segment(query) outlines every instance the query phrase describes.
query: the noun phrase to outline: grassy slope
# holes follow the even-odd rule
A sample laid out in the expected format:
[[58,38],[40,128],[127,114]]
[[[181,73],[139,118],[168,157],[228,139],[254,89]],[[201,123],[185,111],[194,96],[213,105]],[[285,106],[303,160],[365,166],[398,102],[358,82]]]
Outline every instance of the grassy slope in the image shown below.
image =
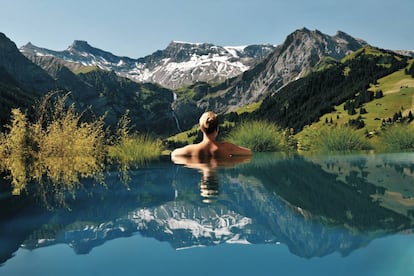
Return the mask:
[[84,73],[83,74],[91,72],[97,70],[99,70],[99,68],[95,66],[84,66],[80,67],[75,69],[75,68],[72,69],[73,73],[78,74]]
[[[365,104],[365,108],[368,113],[362,115],[365,123],[365,127],[356,131],[360,132],[370,132],[379,130],[383,119],[392,118],[396,112],[402,111],[403,116],[406,116],[410,109],[414,114],[414,78],[405,74],[405,68],[378,80],[378,85],[372,85],[369,90],[374,92],[379,90],[383,91],[384,97]],[[327,118],[330,122],[331,117],[334,124],[343,125],[351,119],[355,119],[360,115],[358,110],[356,115],[349,115],[344,109],[344,103],[335,107],[336,111],[323,115],[318,122],[311,125],[311,129],[317,130],[324,126]],[[192,129],[168,138],[169,140],[182,141],[191,144],[194,140],[194,136],[190,137],[187,134],[198,130],[196,125]],[[240,114],[245,113],[249,113],[255,110],[260,106],[261,102],[257,102],[238,109],[236,113]],[[369,47],[364,50],[371,54],[381,54],[376,50]],[[358,51],[346,57],[342,62],[348,59],[355,57],[360,52]],[[185,90],[178,93],[188,94],[190,92]],[[407,67],[414,63],[414,59],[412,59]],[[301,132],[296,135],[300,136]]]
[[261,105],[262,101],[258,101],[260,102],[252,103],[243,107],[237,109],[235,112],[240,115],[240,114],[245,113],[250,113],[256,110]]
[[[378,86],[371,85],[370,91],[382,90],[384,94],[383,98],[373,100],[365,105],[365,107],[368,113],[362,115],[366,125],[358,131],[366,132],[375,131],[379,129],[381,125],[382,119],[392,118],[396,112],[402,111],[403,115],[407,115],[410,109],[414,113],[414,78],[405,74],[404,69],[403,69],[378,80]],[[331,117],[334,124],[342,125],[346,123],[351,119],[355,119],[361,114],[348,115],[347,111],[344,111],[344,104],[335,107],[336,111],[326,114],[321,117],[319,122],[312,124],[311,128],[317,130],[324,126],[327,118],[330,122]],[[414,62],[413,59],[410,63]]]

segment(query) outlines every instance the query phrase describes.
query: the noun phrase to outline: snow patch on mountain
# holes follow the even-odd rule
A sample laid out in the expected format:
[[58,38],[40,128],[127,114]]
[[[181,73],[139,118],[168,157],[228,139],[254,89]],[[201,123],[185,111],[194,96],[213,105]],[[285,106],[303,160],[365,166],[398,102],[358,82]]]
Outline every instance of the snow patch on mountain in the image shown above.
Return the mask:
[[116,56],[108,52],[92,47],[85,41],[79,41],[77,40],[64,51],[55,51],[41,48],[29,43],[21,47],[20,51],[28,57],[33,56],[52,56],[65,61],[65,64],[80,64],[84,66],[93,66],[108,71],[114,71],[117,75],[128,78],[137,82],[150,82],[159,84],[165,87],[174,89],[197,82],[215,82],[222,81],[228,78],[236,76],[252,67],[273,51],[274,47],[270,45],[232,46],[223,47],[211,44],[203,43],[192,43],[175,41],[171,42],[165,50],[159,50],[148,56],[137,59]]

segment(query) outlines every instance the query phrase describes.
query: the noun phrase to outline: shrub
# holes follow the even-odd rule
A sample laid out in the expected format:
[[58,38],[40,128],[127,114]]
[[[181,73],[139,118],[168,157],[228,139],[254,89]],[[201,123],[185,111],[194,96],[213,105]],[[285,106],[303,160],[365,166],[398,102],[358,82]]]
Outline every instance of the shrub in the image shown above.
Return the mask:
[[[0,133],[0,160],[5,160],[6,156],[6,139],[4,134],[2,133]],[[0,162],[0,173],[4,168],[5,170],[4,165],[5,165],[4,162]]]
[[119,140],[119,143],[113,146],[109,147],[109,156],[114,159],[116,159],[122,163],[127,163],[141,164],[148,160],[157,159],[161,155],[162,151],[162,142],[147,135],[134,134]]
[[380,137],[380,144],[383,145],[386,150],[414,150],[414,125],[398,124],[390,127],[384,130],[384,131]]
[[8,133],[2,135],[0,140],[0,154],[3,162],[2,169],[10,172],[13,188],[13,194],[19,194],[25,187],[27,182],[34,178],[41,185],[42,179],[45,175],[55,182],[63,182],[62,191],[78,183],[78,176],[87,177],[101,173],[105,154],[104,145],[105,133],[103,129],[103,117],[91,123],[81,121],[82,115],[78,114],[73,106],[66,107],[65,102],[67,97],[57,97],[54,102],[49,94],[43,100],[37,109],[39,113],[34,123],[30,123],[19,109],[12,109],[12,118]]
[[21,158],[26,159],[28,151],[29,151],[28,146],[30,137],[29,136],[29,125],[26,116],[18,109],[13,109],[11,115],[12,119],[11,120],[11,124],[7,126],[9,130],[8,134],[3,138],[3,144],[4,150],[7,155]]
[[256,152],[275,151],[281,150],[283,146],[284,135],[276,125],[268,122],[262,121],[249,121],[243,123],[235,129],[230,132],[226,138],[231,142],[242,146],[247,147]]
[[26,116],[18,109],[13,109],[11,116],[11,124],[6,127],[10,130],[6,135],[2,135],[1,141],[0,152],[2,164],[0,169],[2,170],[9,169],[11,176],[11,181],[13,188],[13,194],[17,195],[25,187],[27,180],[27,164],[29,161],[29,154],[30,150],[28,146],[30,137],[29,136],[29,125]]
[[363,134],[350,127],[346,126],[342,126],[340,127],[326,127],[321,129],[317,134],[317,139],[314,139],[314,143],[311,147],[312,150],[319,151],[350,151],[370,149],[370,146],[367,140]]

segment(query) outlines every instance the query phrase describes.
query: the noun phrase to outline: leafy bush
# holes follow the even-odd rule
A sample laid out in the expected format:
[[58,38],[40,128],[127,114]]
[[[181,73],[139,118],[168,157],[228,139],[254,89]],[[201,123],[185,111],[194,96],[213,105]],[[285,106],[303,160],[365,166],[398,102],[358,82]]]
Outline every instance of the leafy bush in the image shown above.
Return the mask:
[[39,151],[42,156],[49,157],[83,157],[88,156],[93,157],[98,162],[102,162],[105,156],[104,145],[105,135],[102,117],[97,120],[92,122],[81,122],[82,115],[76,112],[74,105],[65,108],[64,98],[59,98],[55,104],[52,115],[53,120],[49,121],[43,129],[39,124],[34,126],[38,128],[42,128],[42,131],[38,131],[37,138],[42,138],[38,140],[39,147]]
[[[5,160],[6,156],[6,139],[4,134],[2,133],[0,133],[0,160]],[[0,162],[0,171],[2,171],[3,170],[4,162]]]
[[249,121],[243,123],[235,129],[231,131],[227,137],[227,140],[238,145],[250,148],[251,150],[256,152],[275,151],[281,150],[283,147],[284,137],[284,133],[274,124],[268,122],[262,121]]
[[0,150],[0,155],[2,155],[2,164],[0,169],[4,170],[7,169],[10,171],[12,180],[11,181],[14,188],[13,190],[13,194],[19,194],[24,187],[27,181],[27,176],[26,165],[29,159],[29,154],[30,150],[28,146],[30,137],[29,136],[29,125],[26,116],[18,109],[12,109],[12,117],[11,124],[7,126],[9,133],[3,136],[2,134]]
[[40,185],[42,179],[45,175],[55,182],[64,182],[63,190],[78,182],[78,175],[85,177],[100,174],[105,156],[105,133],[103,129],[103,117],[89,123],[80,121],[82,116],[77,113],[74,106],[65,107],[66,96],[57,97],[54,102],[49,94],[43,100],[37,109],[39,113],[34,123],[29,122],[24,114],[18,109],[12,109],[12,118],[8,133],[2,134],[0,141],[0,153],[3,162],[1,170],[9,170],[11,176],[13,188],[13,194],[19,194],[24,189],[27,182],[34,178]]

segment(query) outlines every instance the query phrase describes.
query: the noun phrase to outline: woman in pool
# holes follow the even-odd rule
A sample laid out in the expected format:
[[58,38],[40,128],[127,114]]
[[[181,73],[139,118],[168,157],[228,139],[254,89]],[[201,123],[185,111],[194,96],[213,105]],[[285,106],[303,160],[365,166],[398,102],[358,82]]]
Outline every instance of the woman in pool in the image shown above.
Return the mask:
[[244,156],[253,155],[250,149],[243,147],[227,142],[219,142],[215,140],[218,134],[218,118],[216,114],[211,111],[207,112],[203,113],[199,120],[200,129],[203,134],[203,139],[200,143],[184,146],[184,147],[175,149],[171,154],[172,157],[177,156],[195,156],[203,158],[214,157]]

